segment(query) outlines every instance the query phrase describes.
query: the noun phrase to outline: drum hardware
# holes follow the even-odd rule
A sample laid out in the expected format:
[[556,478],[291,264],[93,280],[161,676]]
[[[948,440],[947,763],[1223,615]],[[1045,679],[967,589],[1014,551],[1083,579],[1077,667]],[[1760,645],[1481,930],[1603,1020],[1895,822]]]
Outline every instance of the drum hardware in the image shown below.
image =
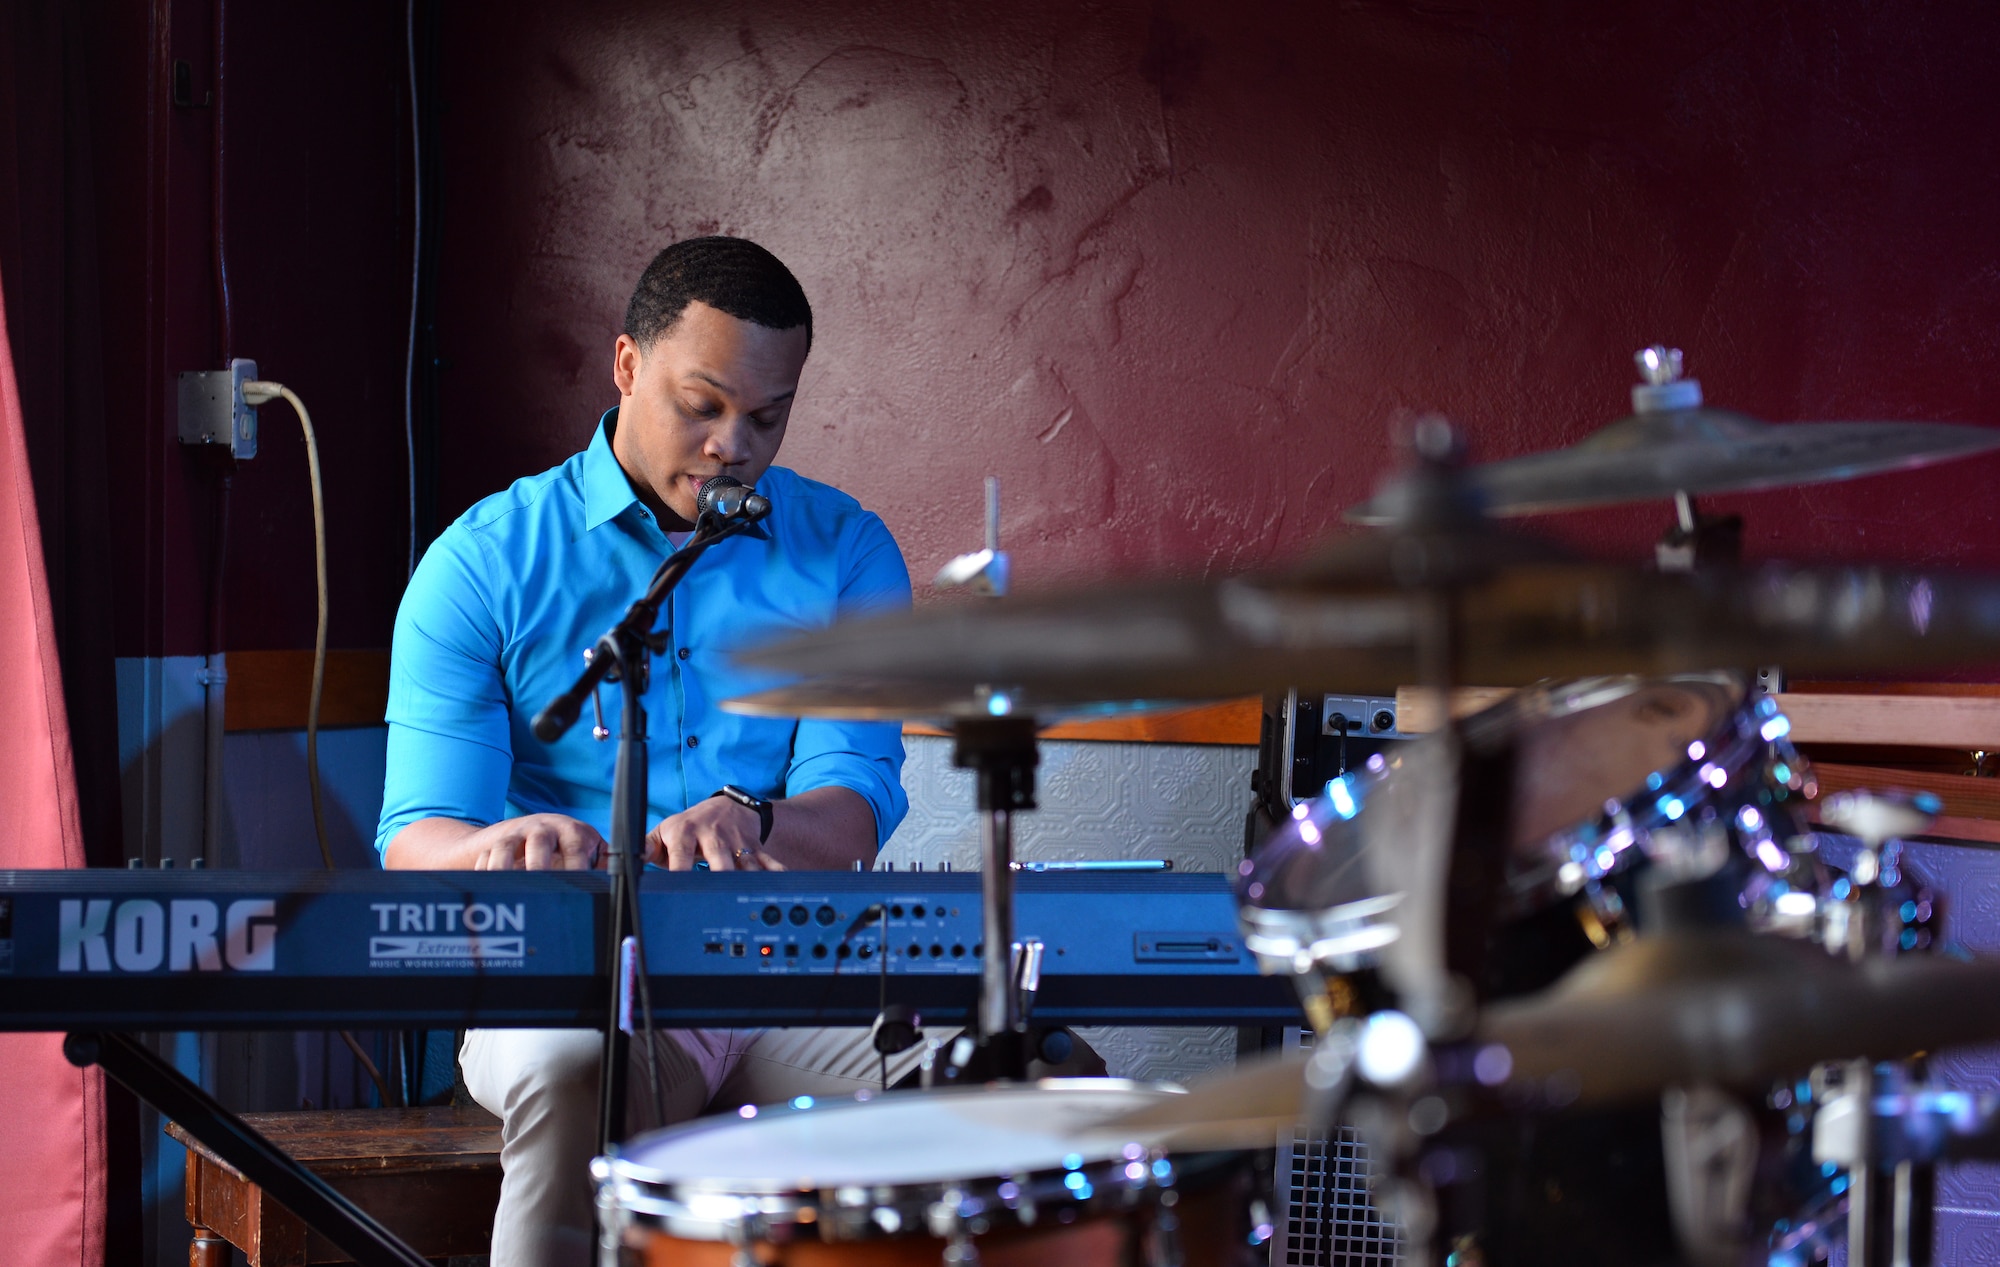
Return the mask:
[[1662,1136],[1668,1201],[1679,1245],[1696,1264],[1731,1267],[1739,1262],[1750,1225],[1750,1203],[1759,1152],[1756,1124],[1740,1100],[1711,1087],[1670,1088],[1661,1096]]
[[[995,715],[984,719],[954,719],[953,765],[975,771],[976,807],[980,815],[982,860],[982,980],[977,1022],[982,1044],[991,1049],[999,1077],[1019,1080],[1026,1072],[1024,1003],[1030,1002],[1039,984],[1040,947],[1016,959],[1012,888],[1012,820],[1014,813],[1035,808],[1034,771],[1039,761],[1033,717]],[[1032,964],[1032,981],[1026,973]]]
[[1711,515],[1700,512],[1686,492],[1675,491],[1676,522],[1654,543],[1655,565],[1661,573],[1689,573],[1701,568],[1740,565],[1744,520],[1740,514]]
[[1907,793],[1854,790],[1832,794],[1821,803],[1820,816],[1828,825],[1857,838],[1861,844],[1849,867],[1848,890],[1839,906],[1828,908],[1825,935],[1828,948],[1858,960],[1881,952],[1886,922],[1882,891],[1897,882],[1896,841],[1926,832],[1942,807],[1938,797],[1928,792]]
[[997,476],[986,476],[984,482],[985,544],[982,550],[957,556],[943,567],[934,578],[934,588],[941,591],[968,586],[976,593],[990,597],[1004,597],[1008,590],[1010,575],[1010,557],[999,549],[999,515],[1000,481]]

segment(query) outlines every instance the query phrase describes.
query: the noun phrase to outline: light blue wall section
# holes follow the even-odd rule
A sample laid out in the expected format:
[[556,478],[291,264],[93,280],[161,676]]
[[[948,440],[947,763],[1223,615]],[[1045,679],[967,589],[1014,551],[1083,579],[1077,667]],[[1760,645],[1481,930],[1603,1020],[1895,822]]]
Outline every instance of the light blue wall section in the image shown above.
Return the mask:
[[163,856],[183,863],[200,854],[205,760],[203,658],[195,656],[118,659],[115,665],[118,700],[118,731],[125,855],[155,864]]
[[[307,773],[305,736],[301,730],[233,733],[225,741],[225,827],[240,866],[253,869],[312,868],[322,865],[315,838]],[[385,769],[386,727],[323,730],[318,737],[318,755],[328,842],[336,865],[343,868],[379,866],[373,842],[382,802]]]
[[[116,665],[119,700],[119,745],[127,857],[142,857],[152,864],[165,856],[184,866],[201,852],[205,749],[203,657],[121,658]],[[231,733],[224,741],[223,857],[210,862],[260,869],[319,867],[322,861],[314,837],[303,730]],[[372,842],[381,804],[385,764],[386,726],[323,730],[319,737],[319,760],[329,846],[337,866],[377,866]]]

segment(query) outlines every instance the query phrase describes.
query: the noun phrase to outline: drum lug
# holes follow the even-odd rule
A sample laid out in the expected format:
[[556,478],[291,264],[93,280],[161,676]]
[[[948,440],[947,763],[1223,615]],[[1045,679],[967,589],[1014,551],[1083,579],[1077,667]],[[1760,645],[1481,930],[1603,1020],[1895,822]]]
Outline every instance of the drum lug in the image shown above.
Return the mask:
[[730,1267],[761,1267],[751,1247],[750,1231],[746,1219],[738,1218],[730,1223],[727,1229],[727,1237],[732,1246],[730,1258]]
[[1178,1218],[1172,1208],[1163,1202],[1157,1209],[1147,1233],[1144,1260],[1146,1267],[1184,1267],[1184,1258]]

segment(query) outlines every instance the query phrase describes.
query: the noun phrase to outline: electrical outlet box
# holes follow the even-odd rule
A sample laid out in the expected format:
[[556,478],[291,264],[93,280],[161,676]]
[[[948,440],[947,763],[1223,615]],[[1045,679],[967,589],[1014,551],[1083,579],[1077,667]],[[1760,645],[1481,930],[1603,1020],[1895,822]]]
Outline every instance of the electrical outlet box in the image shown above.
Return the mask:
[[228,369],[211,371],[183,371],[179,377],[178,439],[184,444],[226,445],[235,459],[255,458],[257,450],[257,410],[245,401],[243,384],[257,378],[257,363],[251,359],[233,358]]

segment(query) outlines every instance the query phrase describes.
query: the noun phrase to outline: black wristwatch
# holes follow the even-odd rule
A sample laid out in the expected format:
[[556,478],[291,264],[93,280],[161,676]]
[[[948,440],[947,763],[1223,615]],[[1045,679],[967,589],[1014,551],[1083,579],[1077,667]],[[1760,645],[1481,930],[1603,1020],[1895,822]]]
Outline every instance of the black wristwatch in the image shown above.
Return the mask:
[[760,820],[759,845],[766,843],[772,829],[774,814],[772,802],[758,797],[738,785],[724,785],[710,797],[725,797],[756,812]]

